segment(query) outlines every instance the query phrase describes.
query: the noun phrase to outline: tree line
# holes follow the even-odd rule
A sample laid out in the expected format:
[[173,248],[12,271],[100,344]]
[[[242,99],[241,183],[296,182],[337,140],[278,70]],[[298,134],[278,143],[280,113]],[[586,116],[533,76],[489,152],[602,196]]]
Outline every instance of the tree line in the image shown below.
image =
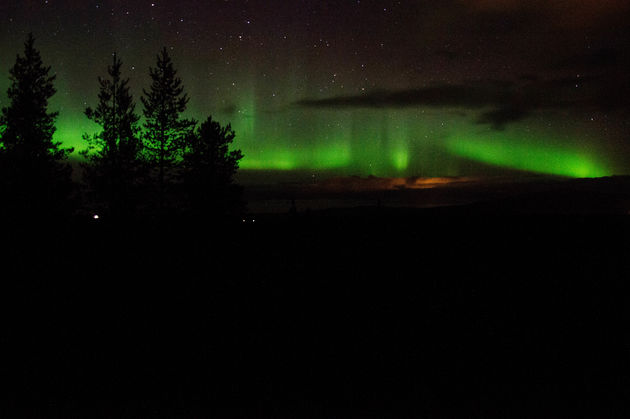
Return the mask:
[[230,125],[223,126],[209,115],[203,123],[182,117],[190,100],[165,47],[158,54],[155,66],[148,69],[152,84],[142,91],[142,123],[127,79],[122,76],[122,60],[114,53],[105,77],[98,77],[99,91],[96,106],[85,108],[85,116],[100,127],[97,133],[82,135],[86,147],[79,152],[83,157],[81,182],[72,182],[72,167],[67,161],[74,148],[65,148],[53,139],[58,112],[48,112],[49,100],[56,92],[50,66],[44,66],[33,35],[29,34],[24,45],[23,55],[17,55],[15,64],[10,70],[9,104],[0,111],[0,210],[4,217],[40,216],[65,216],[88,210],[115,218],[132,218],[139,215],[159,216],[172,214],[203,215],[223,215],[241,211],[244,207],[241,197],[241,188],[233,181],[243,155],[240,150],[231,149],[235,134]]

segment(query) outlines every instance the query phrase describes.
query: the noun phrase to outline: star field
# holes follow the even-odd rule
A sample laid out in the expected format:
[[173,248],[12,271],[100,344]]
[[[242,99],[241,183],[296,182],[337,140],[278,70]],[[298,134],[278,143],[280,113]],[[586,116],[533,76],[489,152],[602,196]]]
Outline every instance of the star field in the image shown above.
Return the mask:
[[3,3],[0,7],[1,22],[0,60],[6,76],[0,78],[0,101],[5,104],[9,70],[28,32],[32,31],[45,62],[57,73],[57,91],[50,108],[60,111],[56,138],[77,149],[85,147],[80,137],[97,129],[82,115],[85,107],[96,103],[98,75],[103,75],[114,51],[124,62],[124,77],[129,77],[136,102],[148,82],[148,71],[161,47],[167,46],[191,99],[187,115],[202,120],[209,114],[236,129],[236,145],[244,151],[242,169],[279,170],[386,176],[432,176],[496,173],[511,169],[575,176],[596,176],[628,173],[630,152],[628,144],[628,54],[624,47],[630,39],[626,21],[630,8],[624,1],[581,1],[555,2],[507,0],[443,1],[262,1],[106,1],[50,0]]

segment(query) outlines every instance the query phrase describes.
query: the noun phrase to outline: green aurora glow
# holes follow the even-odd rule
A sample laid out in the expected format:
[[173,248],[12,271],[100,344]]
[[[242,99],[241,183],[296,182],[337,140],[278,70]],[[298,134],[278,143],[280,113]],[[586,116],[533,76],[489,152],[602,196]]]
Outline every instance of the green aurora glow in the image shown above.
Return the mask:
[[[382,117],[382,112],[361,110],[333,112],[307,110],[308,116],[294,112],[287,121],[273,121],[278,117],[256,118],[255,130],[244,129],[245,134],[238,137],[238,127],[249,122],[246,118],[235,120],[233,125],[237,131],[237,144],[246,153],[241,165],[242,169],[302,170],[332,170],[345,174],[387,176],[453,176],[471,174],[468,160],[500,168],[571,177],[598,177],[614,174],[607,160],[598,150],[595,142],[582,139],[572,142],[560,140],[554,133],[541,131],[538,138],[531,134],[525,135],[516,127],[507,132],[480,128],[461,117],[451,117],[451,123],[446,126],[437,115],[426,115],[422,118],[418,117],[418,111],[402,110],[388,112],[387,117]],[[309,129],[301,133],[290,128],[307,118],[310,122]]]
[[611,170],[597,157],[576,150],[528,142],[524,143],[514,140],[498,139],[500,140],[468,139],[463,140],[452,138],[447,143],[447,148],[457,155],[496,166],[544,174],[548,174],[579,178],[608,176],[612,174]]
[[[104,76],[114,51],[123,60],[123,76],[129,79],[138,114],[142,113],[140,95],[150,83],[148,71],[161,47],[168,47],[190,100],[185,116],[203,121],[210,115],[224,125],[230,122],[236,133],[235,146],[244,152],[242,171],[266,171],[265,180],[278,170],[284,180],[294,175],[341,176],[419,177],[509,175],[518,171],[574,177],[630,174],[630,157],[625,46],[627,42],[626,19],[616,11],[617,3],[596,8],[611,15],[594,15],[589,6],[540,4],[531,9],[514,2],[491,12],[509,23],[521,16],[533,27],[516,26],[506,34],[504,25],[488,25],[487,7],[470,7],[474,2],[391,2],[340,2],[332,14],[327,2],[290,2],[280,8],[272,2],[194,2],[195,8],[184,2],[115,2],[104,0],[97,5],[87,2],[4,2],[4,35],[0,39],[0,107],[7,106],[8,71],[22,49],[26,33],[32,29],[43,60],[57,77],[49,111],[59,111],[55,139],[78,152],[86,148],[82,135],[95,133],[100,128],[85,117],[84,108],[98,104],[98,76]],[[547,19],[565,8],[581,15],[583,27],[575,28],[561,19]],[[488,112],[507,117],[505,122],[483,119]],[[586,28],[594,48],[584,50]],[[430,88],[425,98],[418,97],[418,90]]]
[[[615,150],[602,148],[602,134],[585,130],[578,126],[571,129],[548,128],[544,122],[534,129],[522,122],[511,125],[507,131],[501,131],[477,124],[473,112],[467,114],[450,109],[405,108],[401,109],[322,109],[304,108],[293,104],[297,97],[290,95],[273,107],[253,89],[240,91],[231,109],[219,98],[199,99],[191,91],[191,104],[186,116],[201,119],[209,113],[224,124],[231,123],[236,133],[235,147],[241,148],[245,156],[240,165],[242,170],[305,171],[322,174],[395,177],[408,176],[467,176],[489,173],[488,168],[507,169],[573,177],[595,177],[623,173],[625,169],[615,163]],[[79,159],[78,152],[86,147],[82,135],[96,133],[99,127],[83,116],[83,106],[96,104],[96,83],[90,84],[92,90],[74,94],[66,88],[67,82],[58,82],[59,92],[51,99],[50,110],[59,110],[55,138],[65,146],[75,148],[74,156]],[[8,83],[4,79],[1,86],[5,91]],[[137,86],[132,91],[141,91]]]
[[[475,174],[468,162],[476,162],[501,168],[572,177],[592,177],[607,176],[614,173],[606,158],[596,151],[594,144],[584,147],[584,142],[565,143],[553,137],[553,133],[541,133],[537,140],[533,135],[524,136],[516,127],[508,132],[480,128],[461,117],[451,117],[450,124],[444,124],[437,115],[427,114],[420,118],[417,110],[388,111],[385,117],[382,111],[355,110],[339,112],[311,110],[297,110],[258,115],[239,110],[229,115],[219,115],[221,121],[231,122],[237,134],[235,146],[242,149],[245,155],[240,165],[243,170],[275,170],[279,171],[304,170],[318,172],[331,171],[343,175],[408,176],[454,176]],[[94,132],[99,128],[77,111],[74,115],[62,113],[58,120],[55,138],[66,146],[73,146],[77,152],[85,147],[81,135]]]

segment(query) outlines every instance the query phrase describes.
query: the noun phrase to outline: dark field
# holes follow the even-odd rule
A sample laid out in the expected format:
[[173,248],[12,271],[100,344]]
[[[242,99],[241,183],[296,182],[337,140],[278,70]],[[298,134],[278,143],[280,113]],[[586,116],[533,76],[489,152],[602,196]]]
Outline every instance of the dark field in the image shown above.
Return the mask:
[[[627,417],[630,396],[629,265],[630,218],[619,211],[521,211],[527,202],[563,201],[561,208],[576,208],[575,197],[542,192],[460,207],[424,209],[381,207],[261,215],[213,224],[188,221],[140,222],[117,226],[106,221],[77,220],[55,227],[8,225],[3,236],[0,343],[2,350],[2,417],[65,418],[320,418],[520,418]],[[618,207],[625,198],[607,195]]]

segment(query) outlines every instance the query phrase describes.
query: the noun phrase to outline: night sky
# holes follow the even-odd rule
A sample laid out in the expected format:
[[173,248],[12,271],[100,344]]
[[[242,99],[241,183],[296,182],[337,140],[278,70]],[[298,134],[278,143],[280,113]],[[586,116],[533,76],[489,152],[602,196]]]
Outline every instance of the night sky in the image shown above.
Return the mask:
[[31,30],[44,60],[58,77],[50,111],[59,110],[56,138],[78,150],[86,147],[80,136],[98,130],[82,113],[86,106],[96,106],[99,75],[104,75],[115,51],[124,62],[123,75],[130,78],[139,115],[141,90],[149,85],[148,71],[161,47],[167,46],[191,99],[187,115],[202,120],[210,114],[224,124],[230,122],[237,133],[236,144],[245,154],[240,168],[324,174],[395,176],[452,176],[509,173],[511,169],[550,174],[584,177],[630,173],[630,53],[630,3],[625,0],[526,0],[354,1],[294,0],[290,1],[110,0],[26,0],[0,2],[0,76],[1,105],[5,107],[8,72]]

